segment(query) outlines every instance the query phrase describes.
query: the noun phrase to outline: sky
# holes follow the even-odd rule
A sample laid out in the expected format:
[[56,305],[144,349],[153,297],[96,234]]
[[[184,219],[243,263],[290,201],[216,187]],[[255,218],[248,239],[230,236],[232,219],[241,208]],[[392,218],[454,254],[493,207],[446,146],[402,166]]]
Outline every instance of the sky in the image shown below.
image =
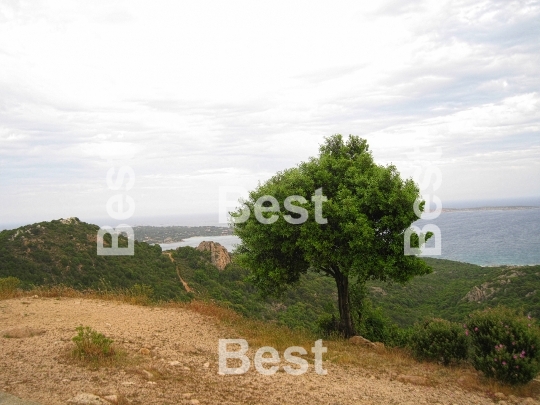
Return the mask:
[[[277,172],[295,166],[318,153],[319,146],[331,134],[356,135],[366,139],[378,164],[395,164],[403,177],[425,183],[421,193],[427,198],[440,198],[444,207],[491,202],[540,206],[540,1],[381,1],[375,2],[255,1],[24,1],[0,0],[0,223],[5,227],[74,216],[101,225],[182,224],[194,225],[217,221],[225,200],[229,205]],[[129,218],[112,218],[110,210],[118,209],[121,200]]]

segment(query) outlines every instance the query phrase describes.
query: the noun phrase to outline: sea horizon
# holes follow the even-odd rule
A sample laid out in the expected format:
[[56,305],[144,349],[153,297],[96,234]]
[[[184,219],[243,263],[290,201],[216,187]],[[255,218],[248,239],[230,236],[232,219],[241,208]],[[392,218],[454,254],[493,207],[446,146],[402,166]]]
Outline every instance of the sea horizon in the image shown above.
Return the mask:
[[[485,267],[508,266],[521,266],[540,265],[540,207],[534,207],[512,210],[501,207],[494,209],[461,209],[443,212],[436,218],[432,220],[418,220],[413,224],[421,228],[428,223],[437,225],[441,231],[441,256],[425,256],[479,265]],[[204,240],[220,243],[229,251],[242,241],[233,234],[223,236],[202,236],[187,238],[182,241],[159,245],[165,250],[185,246],[195,247]],[[427,243],[426,247],[432,247],[436,241],[432,240]]]

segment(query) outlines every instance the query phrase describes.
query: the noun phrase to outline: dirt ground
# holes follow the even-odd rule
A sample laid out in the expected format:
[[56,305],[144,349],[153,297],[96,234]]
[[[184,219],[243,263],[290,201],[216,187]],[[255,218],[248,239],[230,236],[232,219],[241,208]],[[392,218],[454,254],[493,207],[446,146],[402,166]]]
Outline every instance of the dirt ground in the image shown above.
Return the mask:
[[[287,374],[281,370],[271,376],[260,375],[253,367],[244,375],[218,375],[218,339],[234,337],[232,333],[212,319],[185,309],[135,306],[119,302],[72,298],[30,298],[26,297],[0,301],[0,390],[45,405],[63,405],[78,394],[89,393],[103,397],[115,395],[131,404],[281,404],[307,405],[319,404],[492,404],[499,400],[465,391],[457,386],[432,387],[402,382],[384,375],[373,375],[357,368],[323,363],[328,375],[317,375],[312,363],[305,374],[297,376]],[[119,367],[102,367],[96,370],[76,363],[67,354],[73,346],[71,339],[76,333],[75,328],[80,325],[89,326],[111,338],[127,353],[127,363]],[[529,398],[499,403],[540,403]],[[22,337],[3,337],[9,330],[11,334],[19,332]],[[250,348],[251,360],[255,351]]]

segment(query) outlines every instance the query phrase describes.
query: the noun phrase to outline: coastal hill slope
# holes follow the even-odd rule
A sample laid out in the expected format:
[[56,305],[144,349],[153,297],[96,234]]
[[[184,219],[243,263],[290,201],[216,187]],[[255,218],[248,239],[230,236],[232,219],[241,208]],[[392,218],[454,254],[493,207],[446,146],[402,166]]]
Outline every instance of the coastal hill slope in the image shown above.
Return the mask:
[[[215,301],[245,316],[273,322],[291,327],[317,331],[319,320],[336,312],[337,295],[333,280],[313,274],[304,275],[299,284],[291,288],[280,298],[261,298],[253,285],[246,281],[249,271],[228,260],[212,263],[212,250],[181,247],[164,254],[159,246],[136,241],[134,256],[98,256],[96,250],[96,237],[99,227],[71,218],[38,223],[0,232],[0,277],[16,277],[21,280],[23,289],[41,285],[52,286],[60,284],[80,290],[91,289],[99,291],[120,290],[136,294],[146,294],[151,301],[189,301],[195,298]],[[415,278],[405,285],[370,282],[367,291],[374,308],[380,307],[381,313],[402,327],[406,327],[429,316],[461,321],[472,311],[501,304],[524,312],[540,319],[540,266],[513,266],[485,267],[445,260],[426,258],[427,263],[434,269],[432,274]]]
[[[0,278],[11,276],[20,279],[24,288],[34,285],[56,285],[61,284],[79,289],[103,290],[124,288],[129,289],[136,285],[147,285],[152,287],[156,299],[176,299],[185,297],[185,291],[179,283],[174,264],[163,255],[160,246],[135,241],[135,254],[131,256],[102,256],[97,254],[97,238],[98,226],[79,221],[76,217],[28,225],[12,230],[0,231]],[[104,246],[110,246],[110,238],[105,237]],[[128,242],[120,237],[119,246]]]

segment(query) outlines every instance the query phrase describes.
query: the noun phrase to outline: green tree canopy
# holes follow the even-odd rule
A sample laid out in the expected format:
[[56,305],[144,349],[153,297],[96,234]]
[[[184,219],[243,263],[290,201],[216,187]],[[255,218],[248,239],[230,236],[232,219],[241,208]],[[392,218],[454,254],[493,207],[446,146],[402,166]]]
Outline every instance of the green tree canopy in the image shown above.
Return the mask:
[[[413,208],[414,202],[420,198],[419,189],[411,179],[403,181],[393,165],[382,166],[375,163],[366,141],[351,135],[345,143],[341,134],[326,138],[318,156],[291,169],[280,172],[251,192],[243,207],[232,213],[234,230],[243,242],[237,250],[242,264],[250,268],[252,280],[264,294],[279,295],[289,285],[299,281],[301,275],[309,271],[317,272],[334,278],[337,286],[340,317],[340,329],[345,336],[353,335],[355,330],[351,314],[351,301],[349,285],[362,286],[370,279],[404,282],[415,276],[429,273],[431,269],[417,257],[404,255],[404,233],[417,218]],[[247,218],[247,207],[251,214]],[[412,244],[418,243],[417,237]]]

